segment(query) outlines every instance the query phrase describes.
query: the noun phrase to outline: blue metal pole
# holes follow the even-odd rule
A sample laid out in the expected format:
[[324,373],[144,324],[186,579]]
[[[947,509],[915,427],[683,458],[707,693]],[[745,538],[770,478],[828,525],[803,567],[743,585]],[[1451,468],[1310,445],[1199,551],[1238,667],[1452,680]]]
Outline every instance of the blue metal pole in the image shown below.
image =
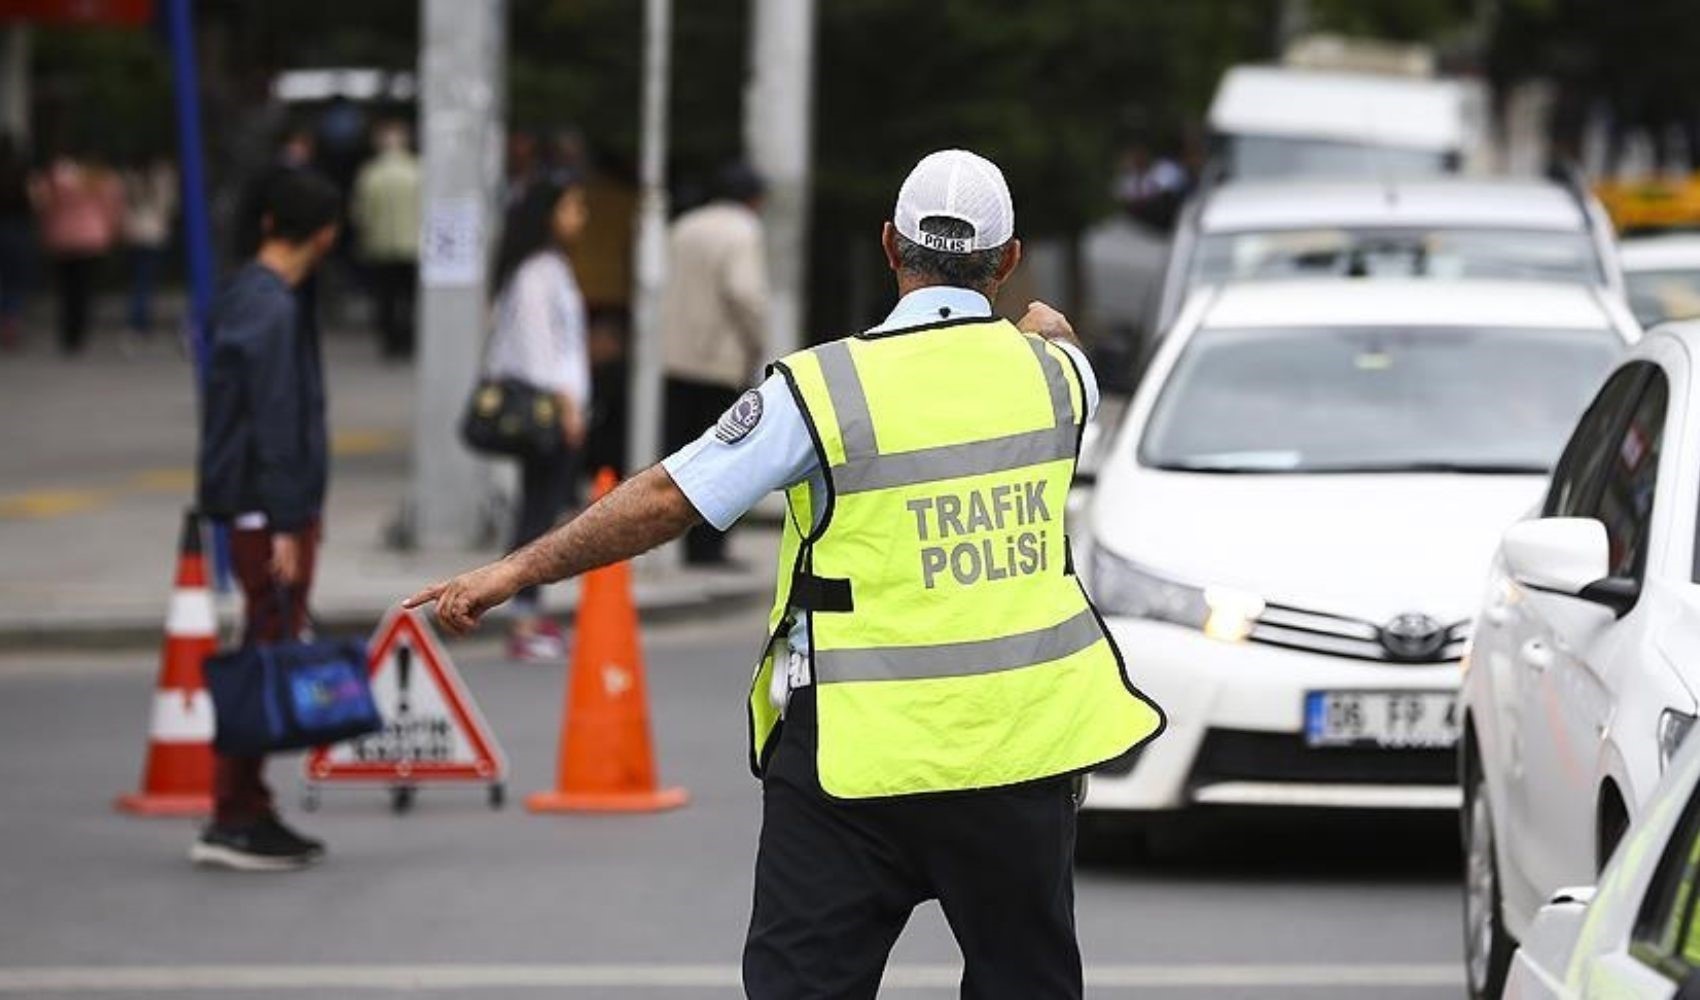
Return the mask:
[[[178,135],[189,309],[187,336],[195,367],[197,389],[204,389],[210,355],[208,323],[214,294],[214,259],[206,187],[201,120],[200,94],[193,31],[192,0],[163,0],[162,13],[171,56]],[[230,566],[227,534],[220,529],[213,532],[213,561],[218,590],[229,590]]]
[[163,11],[171,53],[178,131],[180,171],[184,211],[184,237],[190,300],[189,337],[199,383],[204,383],[209,356],[207,323],[214,292],[214,268],[211,230],[206,193],[199,87],[194,45],[191,0],[164,0]]

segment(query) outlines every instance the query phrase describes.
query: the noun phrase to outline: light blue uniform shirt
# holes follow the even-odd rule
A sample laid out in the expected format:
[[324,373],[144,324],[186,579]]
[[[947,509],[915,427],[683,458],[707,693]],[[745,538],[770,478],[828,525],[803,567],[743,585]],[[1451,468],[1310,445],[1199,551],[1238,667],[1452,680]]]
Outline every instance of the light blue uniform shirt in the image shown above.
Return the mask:
[[[746,435],[728,444],[712,429],[662,461],[662,465],[705,521],[724,531],[768,493],[808,481],[815,496],[826,496],[826,482],[806,422],[783,376],[775,372],[756,389],[761,398],[760,417]],[[958,319],[992,317],[990,302],[977,292],[959,287],[929,286],[903,296],[885,320],[868,332],[887,332]],[[795,675],[810,646],[807,614],[794,614],[795,623],[787,638],[793,654],[789,687],[808,681]],[[1099,394],[1095,376],[1083,352],[1066,343],[1060,345],[1072,356],[1083,380],[1088,421],[1097,408]],[[773,702],[782,708],[787,690],[778,683],[785,671],[777,670]]]

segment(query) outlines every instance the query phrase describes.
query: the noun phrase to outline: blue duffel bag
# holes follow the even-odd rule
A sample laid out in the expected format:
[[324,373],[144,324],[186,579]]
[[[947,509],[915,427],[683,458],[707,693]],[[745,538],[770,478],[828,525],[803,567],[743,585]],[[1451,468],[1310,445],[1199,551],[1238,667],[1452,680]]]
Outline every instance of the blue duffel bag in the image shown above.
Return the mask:
[[329,640],[256,643],[209,657],[204,664],[205,681],[215,707],[215,751],[227,756],[254,756],[331,744],[379,730],[384,725],[370,688],[365,644],[359,640]]

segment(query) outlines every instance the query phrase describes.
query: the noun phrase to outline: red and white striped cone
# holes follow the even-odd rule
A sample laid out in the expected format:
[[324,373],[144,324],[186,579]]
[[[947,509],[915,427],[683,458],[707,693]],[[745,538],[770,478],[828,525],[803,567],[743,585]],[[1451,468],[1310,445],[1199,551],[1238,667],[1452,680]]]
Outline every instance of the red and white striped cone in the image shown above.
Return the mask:
[[152,706],[147,757],[140,792],[120,796],[114,805],[121,811],[142,816],[177,816],[205,814],[212,809],[212,740],[214,728],[213,704],[203,682],[203,661],[216,650],[216,619],[203,553],[199,518],[192,510],[185,516],[175,583],[165,625],[161,670]]

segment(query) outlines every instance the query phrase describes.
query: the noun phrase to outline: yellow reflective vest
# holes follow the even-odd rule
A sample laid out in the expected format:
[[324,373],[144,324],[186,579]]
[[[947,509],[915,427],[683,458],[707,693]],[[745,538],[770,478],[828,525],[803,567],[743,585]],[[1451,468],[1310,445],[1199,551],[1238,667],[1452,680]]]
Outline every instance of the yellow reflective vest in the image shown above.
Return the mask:
[[769,641],[749,697],[753,765],[761,773],[780,719],[767,693],[793,614],[808,612],[818,725],[816,763],[822,788],[833,797],[854,799],[996,787],[1091,769],[1154,737],[1164,725],[1161,711],[1128,683],[1119,653],[1072,571],[1063,514],[1083,428],[1086,395],[1068,353],[1001,320],[973,319],[851,337],[792,354],[772,366],[786,379],[812,434],[828,488],[822,497],[805,482],[789,489]]

